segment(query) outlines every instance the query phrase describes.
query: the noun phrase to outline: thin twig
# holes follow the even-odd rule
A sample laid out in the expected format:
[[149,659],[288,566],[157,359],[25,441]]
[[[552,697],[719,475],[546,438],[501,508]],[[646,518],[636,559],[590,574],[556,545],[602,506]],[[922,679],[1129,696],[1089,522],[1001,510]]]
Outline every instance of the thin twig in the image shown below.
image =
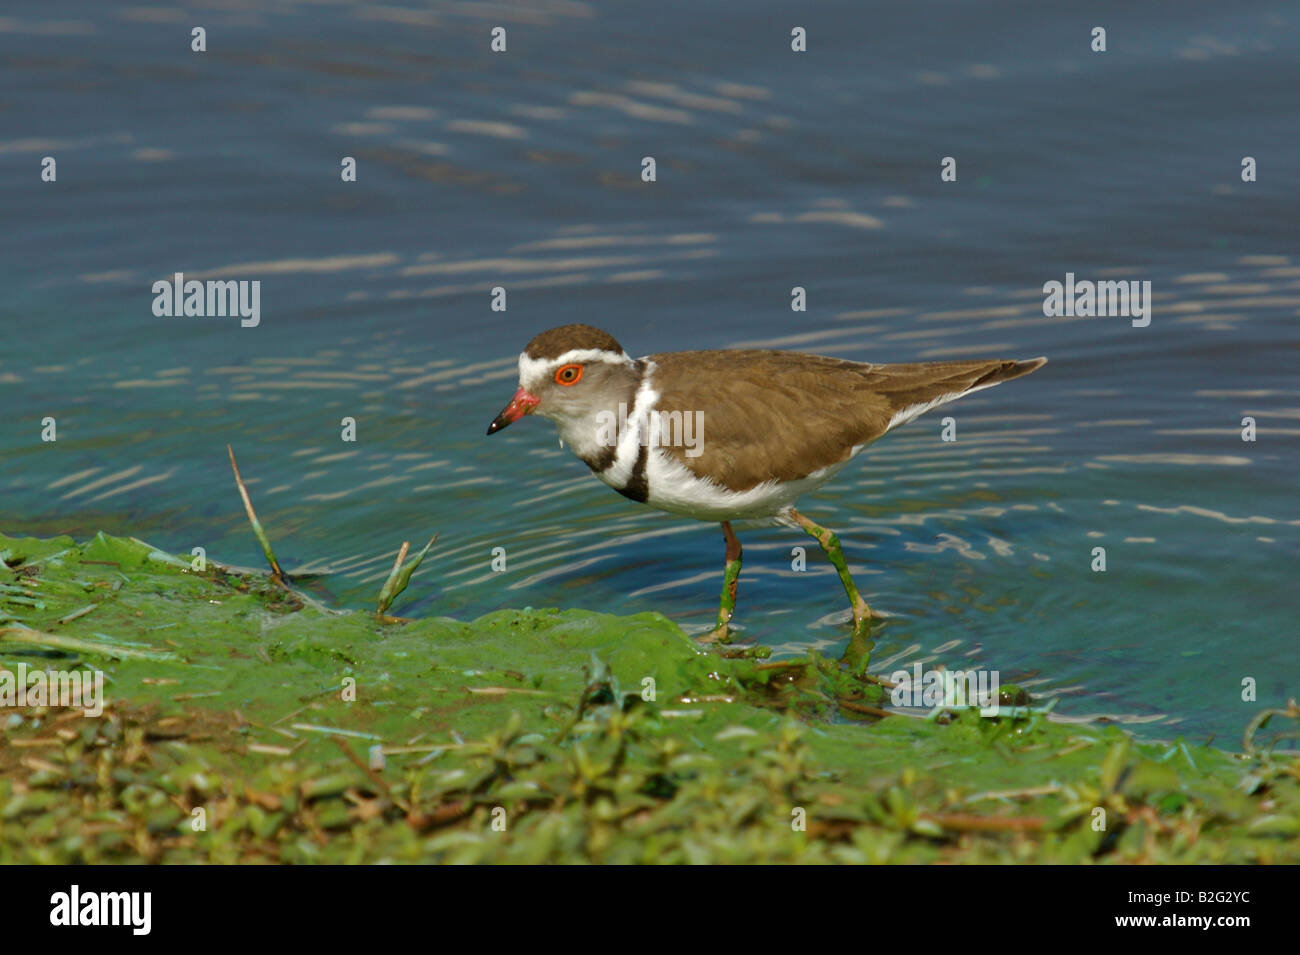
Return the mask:
[[249,520],[253,530],[263,550],[265,556],[272,569],[272,578],[276,583],[284,584],[286,578],[275,556],[269,540],[255,512],[245,485],[240,474],[232,448],[229,443],[227,446],[233,473]]
[[411,811],[410,805],[392,792],[386,780],[359,758],[342,737],[338,735],[331,737],[338,747],[342,750],[346,757],[366,775],[389,801],[401,808],[403,812],[409,815]]
[[874,716],[880,718],[886,717],[892,715],[889,711],[872,706],[841,698],[837,701],[840,706],[853,712]]

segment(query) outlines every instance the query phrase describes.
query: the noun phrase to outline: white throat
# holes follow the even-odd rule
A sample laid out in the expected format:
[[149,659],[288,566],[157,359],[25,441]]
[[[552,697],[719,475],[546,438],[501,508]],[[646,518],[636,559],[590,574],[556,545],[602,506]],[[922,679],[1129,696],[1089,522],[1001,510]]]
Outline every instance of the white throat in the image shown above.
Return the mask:
[[[632,478],[643,444],[648,443],[650,432],[650,417],[660,397],[652,382],[655,364],[647,359],[642,359],[642,372],[640,382],[629,407],[595,408],[577,413],[562,410],[548,411],[543,403],[538,412],[555,423],[562,444],[586,462],[610,461],[608,466],[596,471],[601,480],[616,488],[624,488]],[[547,370],[572,361],[615,361],[613,353],[603,351],[597,359],[573,357],[582,354],[575,350],[550,361]],[[625,354],[616,360],[631,365],[636,363]]]

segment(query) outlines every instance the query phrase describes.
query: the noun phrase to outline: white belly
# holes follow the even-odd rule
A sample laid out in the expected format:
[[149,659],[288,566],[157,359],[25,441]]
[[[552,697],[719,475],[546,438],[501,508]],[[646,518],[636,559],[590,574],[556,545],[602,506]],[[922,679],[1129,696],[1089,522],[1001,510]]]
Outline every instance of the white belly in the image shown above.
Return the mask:
[[709,480],[698,477],[676,459],[653,447],[648,455],[647,472],[649,496],[646,503],[661,510],[701,520],[716,521],[773,518],[790,506],[803,494],[816,489],[834,477],[846,465],[847,461],[820,470],[798,480],[781,483],[771,481],[742,492],[731,491]]

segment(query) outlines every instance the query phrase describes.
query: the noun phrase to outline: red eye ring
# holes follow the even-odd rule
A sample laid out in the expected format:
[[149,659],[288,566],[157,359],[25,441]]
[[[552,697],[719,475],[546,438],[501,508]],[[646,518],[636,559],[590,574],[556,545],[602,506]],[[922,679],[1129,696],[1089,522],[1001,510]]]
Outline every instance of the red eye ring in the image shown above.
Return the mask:
[[580,381],[584,370],[584,366],[580,364],[566,364],[556,370],[554,378],[555,382],[563,386],[570,386],[574,385]]

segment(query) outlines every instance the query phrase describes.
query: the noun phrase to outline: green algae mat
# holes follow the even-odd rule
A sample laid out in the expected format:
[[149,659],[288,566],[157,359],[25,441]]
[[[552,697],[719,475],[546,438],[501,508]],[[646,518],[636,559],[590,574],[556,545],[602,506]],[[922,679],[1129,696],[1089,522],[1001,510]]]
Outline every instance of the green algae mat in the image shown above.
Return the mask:
[[36,670],[102,680],[102,705],[58,706],[53,698],[16,700],[0,681],[0,863],[747,862],[1183,862],[1290,863],[1300,861],[1300,764],[1271,744],[1296,735],[1300,708],[1260,712],[1243,733],[1242,752],[1135,739],[1116,727],[1066,724],[1029,705],[1004,705],[992,719],[970,710],[937,710],[931,719],[884,713],[881,685],[819,658],[777,662],[707,653],[657,613],[623,617],[573,610],[503,610],[470,622],[443,618],[404,621],[330,609],[259,574],[193,565],[141,542],[101,534],[89,541],[0,538],[0,675]]

